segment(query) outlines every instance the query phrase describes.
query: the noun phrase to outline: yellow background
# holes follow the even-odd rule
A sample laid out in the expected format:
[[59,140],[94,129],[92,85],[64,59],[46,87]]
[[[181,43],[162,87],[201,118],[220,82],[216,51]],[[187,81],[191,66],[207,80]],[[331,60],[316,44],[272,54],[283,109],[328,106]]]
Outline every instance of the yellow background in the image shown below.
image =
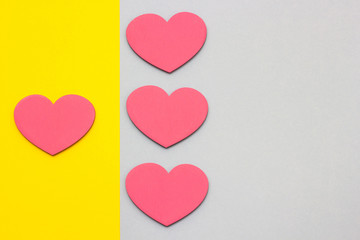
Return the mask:
[[[0,239],[7,240],[19,239],[54,240],[83,240],[111,240],[120,238],[119,175],[120,146],[119,132],[119,0],[42,0],[0,0],[0,7],[0,128]],[[54,157],[40,150],[25,139],[16,128],[13,118],[13,110],[18,101],[31,94],[41,94],[53,101],[66,94],[78,94],[90,100],[94,105],[96,112],[96,118],[93,126],[86,136],[73,146]]]

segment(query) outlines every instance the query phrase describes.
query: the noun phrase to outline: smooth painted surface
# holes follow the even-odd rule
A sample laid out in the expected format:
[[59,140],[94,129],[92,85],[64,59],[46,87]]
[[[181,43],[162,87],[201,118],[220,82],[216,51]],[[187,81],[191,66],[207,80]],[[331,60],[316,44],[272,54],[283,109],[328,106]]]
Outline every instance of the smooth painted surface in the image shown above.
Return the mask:
[[[360,30],[360,2],[356,0],[341,1],[319,0],[303,0],[299,1],[279,0],[274,1],[262,0],[186,0],[180,1],[158,0],[121,0],[121,227],[122,240],[220,240],[360,240],[360,80]],[[124,182],[126,175],[134,167],[145,162],[153,162],[164,167],[169,171],[179,164],[189,163],[201,168],[209,178],[209,192],[201,207],[184,219],[167,228],[147,217],[133,204],[127,195]],[[169,93],[181,87],[191,87],[201,92],[208,99],[209,113],[203,125],[194,135],[167,150],[155,144],[136,129],[126,113],[126,99],[133,90],[144,85],[157,85]],[[160,71],[139,58],[126,43],[126,28],[132,19],[144,13],[154,13],[168,19],[176,13],[183,11],[193,12],[203,19],[207,27],[207,39],[202,49],[193,59],[171,74]]]
[[[119,240],[119,225],[119,2],[114,0],[98,1],[63,0],[45,1],[40,0],[24,1],[5,0],[0,2],[0,93],[0,133],[0,239],[5,240]],[[42,94],[54,102],[63,95],[76,94],[86,97],[93,104],[96,111],[96,119],[91,129],[85,137],[65,151],[55,156],[51,156],[30,143],[17,129],[14,120],[14,110],[17,103],[23,98],[32,94]]]

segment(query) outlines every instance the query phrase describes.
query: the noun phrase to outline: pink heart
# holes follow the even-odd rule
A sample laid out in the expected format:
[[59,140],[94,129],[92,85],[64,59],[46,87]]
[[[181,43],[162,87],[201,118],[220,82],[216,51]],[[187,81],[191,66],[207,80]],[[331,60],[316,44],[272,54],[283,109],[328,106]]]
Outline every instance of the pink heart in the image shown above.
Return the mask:
[[205,120],[208,112],[208,105],[204,96],[199,92],[191,88],[181,88],[175,91],[169,96],[165,91],[158,87],[154,86],[145,86],[137,89],[131,93],[127,100],[127,110],[130,118],[137,128],[154,141],[166,148],[167,148],[184,139],[197,130]]
[[75,143],[85,135],[90,129],[94,121],[95,115],[95,111],[93,105],[86,99],[77,95],[67,95],[60,98],[53,104],[50,100],[43,96],[39,95],[31,95],[21,100],[17,105],[14,112],[14,117],[17,127],[22,134],[26,138],[32,143],[49,154],[54,155],[62,151]]
[[127,27],[126,34],[128,42],[132,49],[143,59],[153,65],[169,73],[177,69],[191,59],[202,47],[206,39],[207,30],[204,21],[194,13],[182,12],[173,16],[168,22],[158,15],[152,14],[144,14],[134,19]]
[[208,190],[208,179],[202,170],[192,165],[186,164],[180,165],[176,167],[169,173],[159,165],[152,163],[146,163],[138,166],[130,171],[126,178],[126,189],[131,199],[137,207],[150,217],[163,225],[168,226],[176,222],[185,217],[197,208],[203,202]]

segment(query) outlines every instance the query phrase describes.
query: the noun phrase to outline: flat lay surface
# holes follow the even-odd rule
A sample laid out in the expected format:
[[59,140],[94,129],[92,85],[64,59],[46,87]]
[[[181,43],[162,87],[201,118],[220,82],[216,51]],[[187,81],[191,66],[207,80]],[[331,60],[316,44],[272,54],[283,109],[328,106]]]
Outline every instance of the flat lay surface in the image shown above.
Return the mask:
[[[358,29],[360,2],[355,0],[334,2],[329,0],[311,1],[269,1],[261,0],[249,1],[227,0],[172,1],[162,0],[122,0],[120,10],[120,48],[121,66],[120,101],[121,155],[120,181],[121,209],[121,239],[126,240],[180,240],[219,239],[236,240],[240,239],[263,240],[356,240],[360,238],[359,220],[360,216],[360,81],[360,33]],[[151,162],[159,164],[168,171],[181,164],[192,164],[200,168],[207,176],[209,183],[209,191],[203,203],[190,215],[169,227],[165,227],[147,216],[133,204],[126,190],[125,181],[127,175],[135,166]],[[167,149],[155,143],[136,128],[129,117],[126,108],[127,97],[136,89],[147,85],[154,85],[163,89],[169,94],[182,87],[191,87],[202,93],[208,101],[209,110],[206,121],[195,134]],[[205,44],[195,57],[171,74],[162,71],[140,58],[130,47],[126,38],[126,28],[131,21],[142,14],[151,13],[159,15],[168,21],[174,14],[185,11],[194,13],[203,19],[207,28],[207,36]]]
[[[119,222],[119,44],[119,2],[111,0],[101,1],[88,1],[58,0],[50,1],[34,0],[30,1],[24,0],[18,1],[6,0],[0,2],[0,92],[0,136],[0,239],[5,240],[118,240],[120,235]],[[89,132],[74,145],[54,156],[43,151],[26,139],[17,128],[14,118],[14,110],[21,99],[33,94],[43,95],[53,103],[64,95],[73,94],[79,95],[89,100],[95,108],[96,114],[95,120]],[[62,119],[61,123],[66,123],[70,119]],[[67,131],[70,125],[61,130]],[[33,123],[39,123],[37,118]]]

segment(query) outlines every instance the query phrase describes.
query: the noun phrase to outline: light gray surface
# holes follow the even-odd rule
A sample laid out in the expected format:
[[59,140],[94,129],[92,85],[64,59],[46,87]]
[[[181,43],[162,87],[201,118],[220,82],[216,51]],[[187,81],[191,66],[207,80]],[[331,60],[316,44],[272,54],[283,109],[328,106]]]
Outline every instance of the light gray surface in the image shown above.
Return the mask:
[[[247,0],[195,0],[172,1],[168,0],[121,0],[121,240],[128,240],[347,240],[360,240],[360,30],[360,1],[290,0]],[[134,167],[145,162],[155,162],[170,170],[178,164],[190,163],[199,167],[207,174],[210,184],[209,192],[204,202],[193,214],[168,228],[164,227],[143,214],[131,201],[126,193],[125,182],[126,174]],[[159,86],[169,93],[183,86],[196,88],[207,97],[209,104],[209,115],[203,127],[188,139],[166,150],[150,140],[137,130],[129,119],[125,107],[127,96],[138,87],[151,84]],[[204,19],[208,29],[207,41],[198,55],[183,67],[171,74],[163,72],[140,59],[128,46],[125,33],[128,23],[134,18],[145,13],[156,13],[168,19],[174,14],[182,11],[194,12]]]

